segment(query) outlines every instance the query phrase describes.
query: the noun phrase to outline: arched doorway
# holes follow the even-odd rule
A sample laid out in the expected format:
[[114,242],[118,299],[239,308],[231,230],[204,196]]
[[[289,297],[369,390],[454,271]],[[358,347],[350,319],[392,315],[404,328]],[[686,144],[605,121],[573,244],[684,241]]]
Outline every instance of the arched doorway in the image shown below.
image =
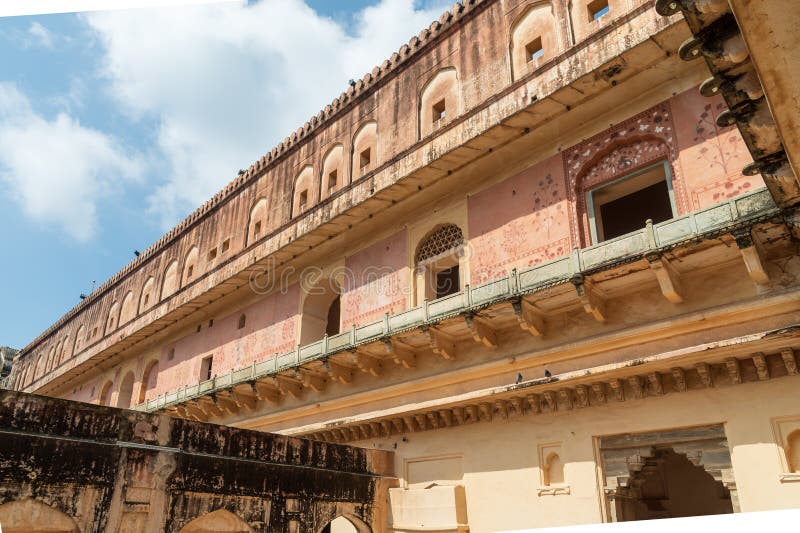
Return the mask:
[[418,244],[415,254],[416,302],[418,306],[425,300],[432,300],[443,297],[459,292],[462,287],[462,277],[466,268],[463,260],[465,239],[461,228],[454,224],[444,224],[436,227],[425,236]]
[[180,530],[180,533],[253,533],[253,529],[248,524],[232,513],[223,509],[219,509],[191,521]]
[[37,533],[41,532],[54,533],[80,533],[80,530],[72,518],[60,511],[32,498],[7,503],[0,505],[0,524],[4,533]]
[[133,372],[129,371],[124,377],[121,383],[117,400],[117,407],[126,409],[130,407],[133,393],[134,377]]
[[327,334],[332,335],[340,332],[340,286],[334,281],[326,277],[309,290],[303,302],[299,344],[303,345],[320,340]]
[[355,517],[340,515],[334,519],[322,528],[318,533],[371,533],[371,529],[367,524]]
[[685,454],[677,453],[670,447],[660,449],[654,449],[651,456],[642,459],[640,463],[631,466],[631,476],[624,490],[620,490],[616,498],[618,521],[626,521],[697,516],[733,513],[730,491],[701,466],[693,464]]

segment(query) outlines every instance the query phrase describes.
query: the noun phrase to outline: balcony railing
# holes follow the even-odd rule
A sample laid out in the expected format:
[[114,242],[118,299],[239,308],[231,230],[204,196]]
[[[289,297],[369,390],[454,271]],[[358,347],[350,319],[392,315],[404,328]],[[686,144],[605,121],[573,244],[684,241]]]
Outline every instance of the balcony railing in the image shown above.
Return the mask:
[[496,302],[506,301],[569,281],[575,276],[618,263],[666,250],[676,245],[702,237],[709,237],[729,231],[733,227],[742,226],[773,217],[780,212],[766,188],[753,192],[687,215],[655,224],[649,224],[637,231],[581,249],[574,249],[571,254],[521,270],[513,269],[509,275],[473,287],[467,286],[461,291],[391,315],[387,313],[383,319],[298,347],[294,351],[256,362],[246,367],[232,370],[226,374],[165,394],[137,406],[137,410],[154,411],[219,390],[225,390],[237,384],[255,380],[371,342],[481,308]]

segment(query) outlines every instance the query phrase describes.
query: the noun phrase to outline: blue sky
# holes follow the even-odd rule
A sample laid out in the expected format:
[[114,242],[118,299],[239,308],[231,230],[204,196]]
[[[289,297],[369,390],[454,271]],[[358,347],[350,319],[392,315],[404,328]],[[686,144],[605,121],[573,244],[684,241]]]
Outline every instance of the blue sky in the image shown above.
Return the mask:
[[231,179],[344,90],[348,79],[361,77],[452,5],[452,0],[263,0],[249,3],[93,13],[0,18],[0,228],[0,344],[22,348],[79,301],[79,294],[91,292],[93,280],[99,285],[133,258],[133,250],[143,250]]

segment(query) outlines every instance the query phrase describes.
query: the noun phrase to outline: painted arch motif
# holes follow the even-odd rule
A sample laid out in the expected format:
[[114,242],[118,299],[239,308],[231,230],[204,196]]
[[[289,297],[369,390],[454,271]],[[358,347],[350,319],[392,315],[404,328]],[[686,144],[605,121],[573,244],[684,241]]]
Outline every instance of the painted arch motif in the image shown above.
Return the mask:
[[80,530],[74,520],[64,513],[38,500],[28,498],[21,500],[13,501],[0,505],[0,521],[3,533],[25,533],[36,532],[59,533],[80,533]]
[[219,509],[214,511],[193,520],[184,526],[179,533],[253,533],[254,531],[248,524],[232,513],[223,509]]

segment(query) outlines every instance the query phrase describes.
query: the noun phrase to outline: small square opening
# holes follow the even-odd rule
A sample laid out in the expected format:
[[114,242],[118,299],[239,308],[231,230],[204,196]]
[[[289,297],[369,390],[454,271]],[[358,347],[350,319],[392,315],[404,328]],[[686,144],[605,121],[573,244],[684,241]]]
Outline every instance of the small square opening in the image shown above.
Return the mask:
[[446,104],[444,99],[443,99],[433,105],[432,110],[432,119],[434,123],[435,123],[446,118]]
[[435,286],[436,298],[440,298],[459,292],[460,288],[459,266],[457,265],[436,272],[435,276],[436,288]]
[[597,242],[615,238],[645,227],[647,218],[656,223],[671,219],[675,214],[670,190],[671,186],[669,179],[666,162],[661,162],[589,192],[591,207],[589,215],[592,220]]
[[543,56],[544,52],[541,37],[538,37],[526,45],[526,58],[528,62],[532,62],[537,60]]
[[210,261],[214,260],[217,256],[217,248],[213,248],[213,249],[209,251],[207,257],[209,261]]
[[328,178],[328,190],[330,191],[336,188],[338,175],[337,170],[334,170],[329,173]]
[[229,250],[230,246],[230,239],[226,239],[222,244],[221,249],[222,253],[224,253]]
[[369,167],[371,160],[371,148],[367,148],[361,152],[359,158],[359,166],[362,172],[362,173]]
[[190,279],[193,275],[193,265],[189,265],[187,268],[187,279]]
[[143,305],[145,308],[148,304],[149,300],[149,293],[147,293],[144,296],[143,301]]
[[608,0],[594,0],[589,2],[587,6],[589,17],[589,21],[597,20],[609,13],[610,9],[609,5]]
[[253,234],[255,235],[259,235],[261,231],[261,221],[257,221],[254,225]]
[[298,206],[299,206],[299,210],[300,212],[305,211],[308,204],[308,192],[309,191],[305,190],[300,192]]
[[213,356],[206,356],[201,361],[200,376],[200,380],[203,381],[211,379],[212,375]]

